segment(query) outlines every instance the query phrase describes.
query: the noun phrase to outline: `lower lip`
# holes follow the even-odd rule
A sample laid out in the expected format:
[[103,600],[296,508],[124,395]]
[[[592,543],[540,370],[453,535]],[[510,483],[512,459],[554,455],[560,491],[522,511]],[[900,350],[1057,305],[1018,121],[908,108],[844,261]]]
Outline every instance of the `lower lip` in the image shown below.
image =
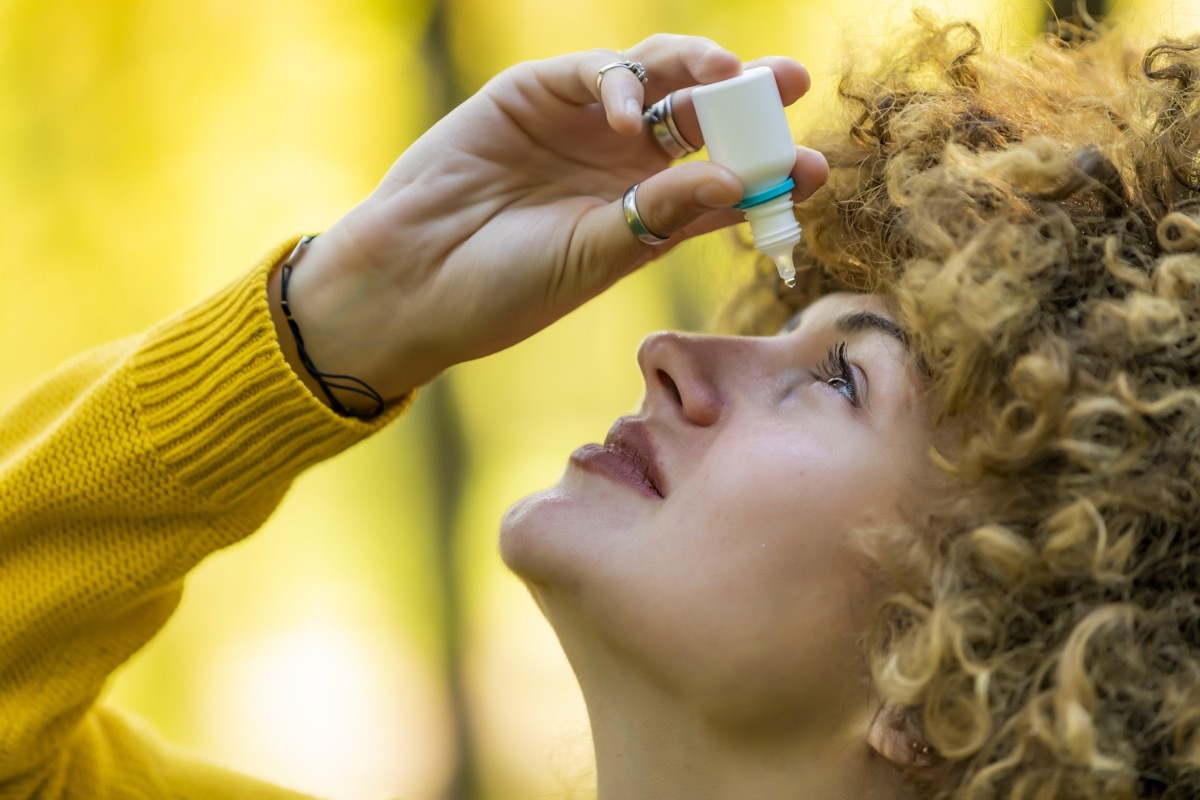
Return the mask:
[[571,456],[572,463],[587,471],[603,475],[634,488],[644,495],[657,500],[662,498],[639,464],[623,452],[597,444],[588,444],[576,450]]

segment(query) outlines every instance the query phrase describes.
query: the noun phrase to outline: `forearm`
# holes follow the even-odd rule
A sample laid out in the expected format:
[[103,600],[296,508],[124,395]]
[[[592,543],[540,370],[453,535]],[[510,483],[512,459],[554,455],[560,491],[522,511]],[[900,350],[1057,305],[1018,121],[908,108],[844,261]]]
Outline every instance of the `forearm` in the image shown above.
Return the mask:
[[269,515],[295,474],[377,430],[400,406],[371,424],[332,415],[296,379],[279,348],[267,303],[266,281],[280,254],[273,254],[259,268],[218,295],[133,340],[104,348],[67,365],[0,417],[0,726],[0,790],[9,781],[46,767],[61,754],[110,673],[155,634],[174,608],[183,576],[208,554],[248,535]]

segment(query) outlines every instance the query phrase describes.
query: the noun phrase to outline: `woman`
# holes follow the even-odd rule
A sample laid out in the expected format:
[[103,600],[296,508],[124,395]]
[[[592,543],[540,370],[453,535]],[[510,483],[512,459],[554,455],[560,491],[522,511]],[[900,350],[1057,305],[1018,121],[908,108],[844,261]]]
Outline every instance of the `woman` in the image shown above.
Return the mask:
[[[888,69],[847,77],[842,86],[853,122],[798,151],[793,175],[808,236],[797,253],[809,280],[793,293],[773,282],[747,291],[732,318],[771,337],[655,335],[638,352],[647,392],[641,411],[616,422],[606,442],[577,449],[558,485],[516,504],[503,523],[502,553],[550,619],[580,680],[593,724],[600,798],[1193,797],[1198,793],[1196,711],[1200,690],[1192,537],[1200,267],[1194,160],[1195,59],[1189,45],[1152,49],[1140,77],[1117,40],[1064,52],[1046,44],[1021,62],[982,56],[972,27],[922,23],[911,45],[888,54]],[[738,59],[705,40],[656,36],[621,54],[601,50],[518,66],[501,74],[403,154],[375,193],[318,238],[282,248],[237,285],[138,339],[103,349],[65,367],[8,412],[0,434],[0,538],[5,576],[0,625],[0,797],[294,797],[186,760],[94,700],[107,674],[151,637],[172,611],[185,573],[207,554],[252,532],[301,469],[352,444],[398,414],[416,388],[453,364],[500,350],[542,328],[658,254],[683,239],[736,222],[741,186],[724,168],[702,161],[676,165],[641,121],[641,108],[672,93],[679,137],[701,143],[685,87],[736,75]],[[768,58],[786,103],[804,94],[809,78],[795,61]]]

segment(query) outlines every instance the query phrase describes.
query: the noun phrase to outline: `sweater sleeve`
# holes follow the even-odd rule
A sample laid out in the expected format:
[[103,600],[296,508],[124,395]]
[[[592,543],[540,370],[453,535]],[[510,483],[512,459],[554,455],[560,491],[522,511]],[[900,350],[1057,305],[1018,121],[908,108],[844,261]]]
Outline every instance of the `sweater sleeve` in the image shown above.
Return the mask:
[[268,308],[266,282],[274,266],[294,245],[294,239],[267,257],[255,270],[208,300],[137,337],[97,349],[63,366],[0,415],[0,800],[90,798],[296,797],[253,782],[198,767],[119,715],[95,703],[109,674],[154,636],[177,606],[184,576],[206,556],[249,535],[271,514],[294,476],[381,428],[407,404],[395,403],[382,418],[368,422],[338,417],[311,395],[283,358]]

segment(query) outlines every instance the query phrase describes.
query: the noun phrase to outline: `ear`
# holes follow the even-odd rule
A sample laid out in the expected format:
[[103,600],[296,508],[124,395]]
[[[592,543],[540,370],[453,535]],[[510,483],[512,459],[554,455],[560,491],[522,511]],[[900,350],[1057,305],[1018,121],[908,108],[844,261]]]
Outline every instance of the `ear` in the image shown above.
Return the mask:
[[932,749],[924,740],[912,719],[912,710],[888,703],[878,708],[868,727],[867,741],[871,748],[888,761],[903,767],[920,767],[932,763],[933,755]]

